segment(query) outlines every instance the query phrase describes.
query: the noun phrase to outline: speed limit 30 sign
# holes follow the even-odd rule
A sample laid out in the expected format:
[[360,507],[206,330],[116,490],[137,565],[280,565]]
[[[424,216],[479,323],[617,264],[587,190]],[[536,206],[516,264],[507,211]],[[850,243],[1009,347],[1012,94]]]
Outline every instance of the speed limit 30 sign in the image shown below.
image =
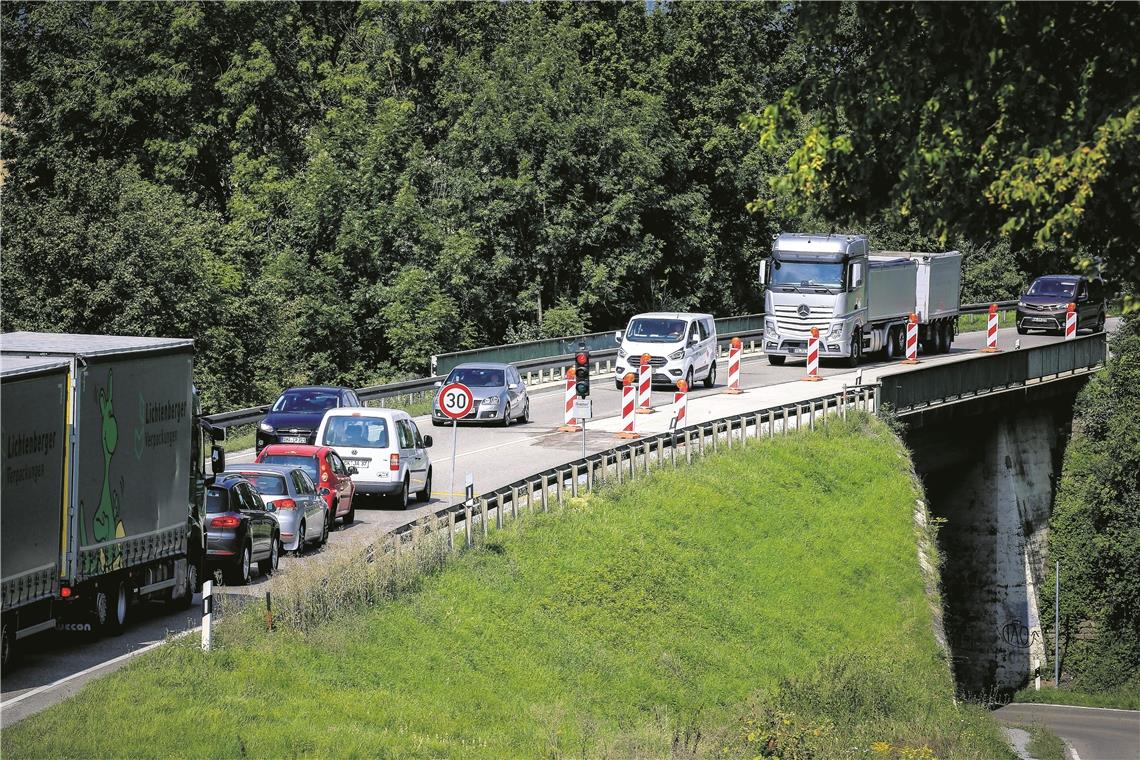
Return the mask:
[[439,406],[442,413],[452,419],[457,420],[469,414],[474,406],[474,398],[470,389],[462,383],[452,383],[442,387],[439,394]]

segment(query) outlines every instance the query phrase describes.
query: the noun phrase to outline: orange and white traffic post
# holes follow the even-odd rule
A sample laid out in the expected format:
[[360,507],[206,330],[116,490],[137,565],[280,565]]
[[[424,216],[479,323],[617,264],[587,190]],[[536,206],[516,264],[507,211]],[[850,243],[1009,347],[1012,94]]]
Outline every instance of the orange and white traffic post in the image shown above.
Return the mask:
[[907,364],[915,364],[919,363],[917,358],[918,346],[918,319],[917,315],[912,313],[909,317],[906,327],[906,358],[900,363]]
[[675,428],[680,428],[687,424],[687,396],[688,384],[684,379],[677,381],[677,388],[674,394],[674,408]]
[[1076,338],[1077,324],[1076,303],[1068,303],[1066,313],[1065,340],[1070,340]]
[[622,393],[622,430],[617,433],[617,437],[623,439],[635,439],[640,437],[635,431],[635,394],[634,377],[633,373],[629,373],[624,377]]
[[1000,350],[997,345],[997,337],[999,317],[997,304],[991,304],[988,313],[987,338],[987,346],[980,351],[987,353],[999,352]]
[[738,336],[731,339],[728,362],[728,386],[723,393],[736,395],[743,393],[740,387],[740,361],[742,350],[742,341]]
[[650,364],[650,354],[646,353],[641,356],[640,362],[638,384],[638,407],[635,412],[642,415],[655,412],[651,407],[652,379],[652,370]]
[[580,432],[583,428],[577,424],[574,408],[576,396],[576,370],[572,367],[566,370],[565,399],[565,420],[563,425],[559,427],[559,431],[564,432]]
[[819,381],[823,379],[818,375],[819,357],[819,332],[818,327],[812,326],[808,343],[807,364],[807,373],[802,379],[805,381]]

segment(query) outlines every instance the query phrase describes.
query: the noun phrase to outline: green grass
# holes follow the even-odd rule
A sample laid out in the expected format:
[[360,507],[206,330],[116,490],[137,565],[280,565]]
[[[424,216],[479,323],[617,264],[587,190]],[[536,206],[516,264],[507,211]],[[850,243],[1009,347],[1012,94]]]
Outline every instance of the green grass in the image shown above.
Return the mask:
[[4,757],[138,757],[749,757],[774,752],[783,757],[1011,757],[995,723],[978,707],[954,704],[951,673],[933,634],[912,515],[920,490],[903,447],[880,423],[861,418],[817,432],[757,444],[573,501],[569,509],[520,521],[450,560],[430,541],[419,556],[407,551],[340,575],[336,564],[311,564],[274,603],[282,616],[272,634],[259,629],[255,609],[218,631],[219,649],[206,655],[193,640],[177,640],[86,688],[73,699],[4,730]]
[[1067,760],[1065,742],[1043,725],[1036,724],[1024,728],[1030,733],[1030,739],[1026,748],[1027,752],[1036,760]]
[[1135,684],[1097,692],[1076,691],[1064,688],[1043,687],[1039,692],[1030,687],[1023,689],[1015,693],[1012,701],[1026,703],[1039,703],[1140,710],[1140,685]]
[[[958,333],[977,331],[985,331],[988,327],[988,313],[959,314],[957,326]],[[1007,328],[1016,326],[1016,312],[1012,310],[999,311],[999,328]]]

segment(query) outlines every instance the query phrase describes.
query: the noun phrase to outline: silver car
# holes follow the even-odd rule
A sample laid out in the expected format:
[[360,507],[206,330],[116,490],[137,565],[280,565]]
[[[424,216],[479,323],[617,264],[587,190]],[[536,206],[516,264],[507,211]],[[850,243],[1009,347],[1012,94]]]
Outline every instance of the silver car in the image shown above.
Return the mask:
[[323,545],[327,542],[330,528],[327,521],[327,509],[310,476],[302,467],[291,465],[258,464],[254,463],[232,468],[234,473],[238,474],[250,482],[261,496],[268,510],[276,516],[280,525],[280,538],[283,549],[301,555],[308,545]]
[[[453,368],[445,381],[436,383],[437,387],[459,382],[471,389],[475,402],[473,408],[461,421],[492,422],[508,426],[514,422],[530,422],[529,399],[526,388],[517,369],[513,365],[502,363],[466,363]],[[442,413],[439,403],[438,390],[433,400],[432,425],[439,426],[450,422],[450,418]]]

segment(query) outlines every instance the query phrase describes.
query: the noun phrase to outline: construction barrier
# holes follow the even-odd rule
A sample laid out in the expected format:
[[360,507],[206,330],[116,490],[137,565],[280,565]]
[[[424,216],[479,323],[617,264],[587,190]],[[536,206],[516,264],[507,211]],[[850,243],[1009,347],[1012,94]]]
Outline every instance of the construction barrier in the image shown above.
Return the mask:
[[1069,303],[1067,306],[1066,317],[1065,336],[1065,340],[1070,340],[1076,338],[1077,326],[1077,316],[1075,303]]
[[998,314],[998,308],[996,304],[991,304],[988,313],[987,340],[987,344],[985,348],[980,351],[990,353],[1001,351],[997,346],[997,341],[998,323],[999,319]]
[[810,332],[810,336],[808,344],[807,363],[807,375],[802,379],[806,381],[820,381],[822,378],[818,375],[819,359],[819,332],[818,327],[813,326]]
[[740,361],[742,350],[742,342],[739,337],[734,337],[731,341],[728,362],[728,387],[724,392],[728,394],[740,394],[743,392],[740,387]]
[[912,313],[909,318],[906,329],[906,357],[902,363],[907,364],[917,364],[918,340],[918,316]]
[[638,390],[638,407],[635,413],[642,414],[652,413],[655,411],[651,407],[652,379],[652,370],[650,364],[650,355],[647,353],[642,355],[639,369]]
[[688,386],[686,380],[681,380],[677,382],[677,389],[674,395],[674,410],[675,428],[679,429],[683,427],[687,424],[687,394]]
[[617,438],[628,439],[635,439],[640,437],[635,431],[635,397],[634,374],[628,373],[624,379],[622,393],[622,430],[617,433]]
[[576,397],[576,373],[575,369],[571,367],[566,370],[565,401],[565,422],[558,430],[562,432],[579,432],[583,429],[577,423],[574,408]]

